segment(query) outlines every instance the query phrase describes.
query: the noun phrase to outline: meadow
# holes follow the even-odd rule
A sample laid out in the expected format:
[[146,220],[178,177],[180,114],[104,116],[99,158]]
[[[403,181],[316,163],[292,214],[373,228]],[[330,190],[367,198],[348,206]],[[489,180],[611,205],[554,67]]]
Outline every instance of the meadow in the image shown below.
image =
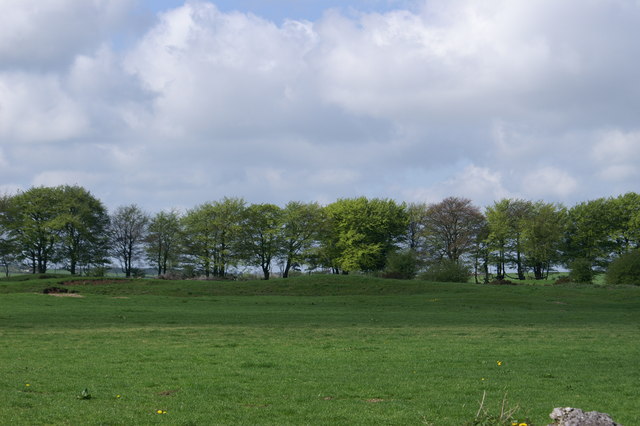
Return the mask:
[[314,276],[266,281],[227,282],[136,280],[80,281],[63,286],[76,293],[64,297],[41,294],[44,288],[62,285],[63,278],[0,281],[0,424],[173,424],[186,425],[239,424],[254,425],[395,424],[460,425],[474,421],[484,394],[484,409],[498,415],[504,402],[516,410],[514,420],[544,426],[553,407],[569,406],[609,413],[616,421],[626,425],[640,424],[640,287],[626,286],[527,285],[501,286],[387,280],[355,276]]

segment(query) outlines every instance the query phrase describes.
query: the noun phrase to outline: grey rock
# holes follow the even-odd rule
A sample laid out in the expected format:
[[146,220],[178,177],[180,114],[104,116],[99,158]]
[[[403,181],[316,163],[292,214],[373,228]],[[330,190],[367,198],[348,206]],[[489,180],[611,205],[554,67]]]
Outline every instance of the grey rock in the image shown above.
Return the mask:
[[622,426],[614,421],[608,414],[595,411],[585,412],[583,410],[576,408],[566,407],[564,408],[555,408],[550,415],[550,418],[555,421],[548,426]]

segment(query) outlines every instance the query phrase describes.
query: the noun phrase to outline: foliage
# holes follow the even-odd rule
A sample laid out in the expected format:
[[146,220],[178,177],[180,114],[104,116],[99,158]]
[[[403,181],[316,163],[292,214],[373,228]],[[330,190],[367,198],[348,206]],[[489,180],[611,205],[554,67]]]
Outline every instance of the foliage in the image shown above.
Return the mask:
[[109,243],[107,234],[109,223],[109,217],[106,209],[102,203],[84,188],[77,186],[64,186],[58,188],[61,192],[61,200],[58,207],[60,211],[57,219],[60,230],[60,257],[66,262],[66,267],[72,275],[77,273],[79,267],[86,269],[102,266],[106,261]]
[[418,260],[415,251],[409,249],[400,251],[393,252],[388,255],[386,266],[383,272],[382,276],[386,278],[405,279],[411,279],[415,278],[418,270]]
[[607,284],[629,284],[640,285],[640,249],[636,249],[622,255],[613,261],[611,263],[606,273],[606,280]]
[[306,261],[310,254],[310,250],[315,246],[320,237],[325,232],[326,221],[322,207],[316,203],[289,202],[282,210],[282,249],[281,254],[283,265],[283,277],[287,278],[292,267],[294,267]]
[[131,205],[118,207],[115,212],[111,215],[111,220],[109,233],[111,245],[111,254],[120,262],[122,270],[128,278],[131,276],[134,269],[133,265],[141,258],[143,247],[143,242],[146,237],[147,227],[149,220],[149,216],[134,204]]
[[165,274],[178,266],[181,249],[180,245],[182,241],[182,228],[179,213],[174,210],[167,212],[161,212],[155,215],[150,221],[146,238],[146,243],[145,247],[147,258],[151,265],[156,268],[158,276]]
[[420,278],[424,280],[439,282],[450,282],[463,283],[469,281],[470,271],[468,266],[463,263],[447,259],[443,259],[430,265],[425,273],[420,274]]
[[247,264],[260,267],[262,271],[265,281],[270,278],[272,266],[272,262],[282,251],[283,242],[281,237],[282,217],[282,210],[277,206],[273,204],[255,204],[250,206],[246,209],[242,223],[241,250],[243,259]]
[[615,228],[615,220],[614,207],[611,199],[600,198],[577,204],[568,211],[568,225],[566,233],[566,239],[565,256],[568,263],[577,258],[588,259],[595,267],[604,269],[608,264],[616,246],[610,237]]
[[15,237],[11,234],[10,221],[11,196],[6,195],[0,195],[0,265],[3,267],[6,278],[9,276],[9,267],[16,262],[18,249]]
[[570,272],[569,277],[571,281],[578,283],[592,283],[594,276],[591,261],[587,259],[580,258],[574,260],[570,265]]
[[188,211],[182,219],[183,231],[183,253],[191,264],[188,269],[194,273],[203,273],[207,278],[212,275],[218,277],[225,277],[229,267],[235,265],[240,259],[240,242],[241,224],[246,207],[245,201],[240,198],[226,198],[212,203],[206,203]]
[[547,277],[551,266],[559,262],[561,258],[561,250],[562,238],[566,225],[566,211],[564,207],[556,204],[542,202],[538,202],[531,205],[529,214],[522,225],[522,249],[526,264],[534,270],[535,279],[539,280]]
[[477,234],[484,220],[483,216],[478,208],[472,205],[471,200],[457,197],[449,197],[440,202],[429,206],[424,230],[428,249],[437,258],[445,257],[451,261],[455,262],[470,251],[474,243]]
[[325,207],[329,225],[329,230],[322,241],[325,257],[330,266],[336,271],[372,271],[381,270],[384,266],[387,254],[395,249],[404,236],[408,219],[403,205],[398,205],[395,201],[386,199],[368,199],[364,197],[349,199],[341,199]]
[[59,251],[55,251],[60,241],[61,224],[58,218],[60,211],[58,207],[61,203],[61,188],[34,187],[13,197],[10,202],[6,216],[8,226],[16,244],[19,258],[28,261],[31,267],[32,273],[45,273],[50,263],[59,260]]

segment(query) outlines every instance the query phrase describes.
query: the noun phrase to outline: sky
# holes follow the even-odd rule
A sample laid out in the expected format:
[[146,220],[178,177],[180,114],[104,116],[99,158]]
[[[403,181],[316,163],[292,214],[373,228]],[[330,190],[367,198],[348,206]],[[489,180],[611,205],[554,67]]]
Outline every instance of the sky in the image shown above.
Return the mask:
[[81,185],[111,208],[134,203],[150,212],[176,208],[185,210],[226,196],[244,198],[248,203],[314,201],[326,204],[341,198],[362,196],[431,203],[449,196],[467,197],[481,208],[505,197],[572,204],[640,189],[640,0],[523,0],[232,0],[206,1],[154,0],[0,0],[0,193],[12,193],[35,186]]

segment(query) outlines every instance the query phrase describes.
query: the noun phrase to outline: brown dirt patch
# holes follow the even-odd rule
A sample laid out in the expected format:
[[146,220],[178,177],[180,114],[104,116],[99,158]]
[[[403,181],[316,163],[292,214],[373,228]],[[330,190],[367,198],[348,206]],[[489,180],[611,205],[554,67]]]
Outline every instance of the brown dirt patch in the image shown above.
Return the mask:
[[367,399],[366,402],[373,403],[377,403],[386,401],[383,399],[377,398],[373,398],[371,399]]
[[75,293],[48,293],[48,295],[58,297],[67,297],[80,298],[84,298],[85,296]]
[[129,282],[128,280],[110,280],[106,279],[104,280],[73,280],[62,282],[61,284],[66,286],[83,285],[104,285],[124,283]]

